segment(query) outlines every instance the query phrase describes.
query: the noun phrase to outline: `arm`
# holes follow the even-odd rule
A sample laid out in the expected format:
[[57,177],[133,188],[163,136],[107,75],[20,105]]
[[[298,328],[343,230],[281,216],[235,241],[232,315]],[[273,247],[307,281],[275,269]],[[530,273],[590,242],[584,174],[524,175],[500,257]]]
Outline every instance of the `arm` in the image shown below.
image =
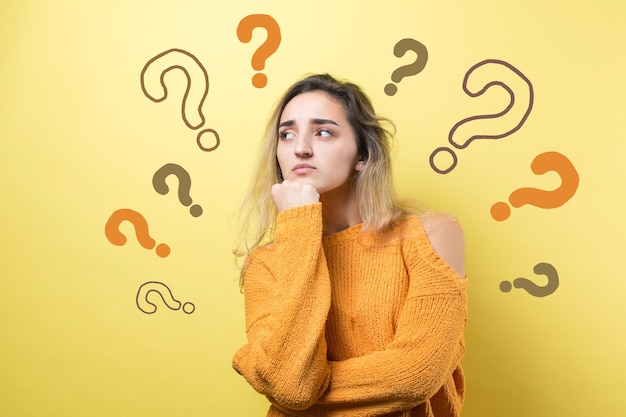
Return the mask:
[[322,228],[320,202],[281,211],[278,216],[274,242],[270,247],[261,249],[252,256],[244,274],[247,343],[237,351],[233,359],[233,367],[259,392],[270,397],[273,401],[289,409],[303,409],[314,403],[326,388],[329,382],[330,370],[326,359],[325,324],[330,304],[330,281],[321,242]]
[[[464,353],[463,331],[466,323],[466,279],[459,279],[462,263],[457,263],[454,269],[447,261],[450,254],[455,254],[457,262],[463,258],[463,254],[455,253],[454,247],[459,248],[459,232],[462,241],[462,232],[458,224],[434,219],[432,224],[425,226],[428,240],[423,233],[405,241],[402,246],[403,255],[409,278],[409,289],[398,319],[394,338],[384,349],[364,356],[331,363],[331,382],[327,390],[315,405],[299,415],[329,415],[352,416],[379,415],[410,409],[432,398],[445,383],[450,383]],[[444,243],[446,233],[452,242],[440,253],[434,251],[436,241],[440,249]],[[446,259],[441,258],[447,252]]]

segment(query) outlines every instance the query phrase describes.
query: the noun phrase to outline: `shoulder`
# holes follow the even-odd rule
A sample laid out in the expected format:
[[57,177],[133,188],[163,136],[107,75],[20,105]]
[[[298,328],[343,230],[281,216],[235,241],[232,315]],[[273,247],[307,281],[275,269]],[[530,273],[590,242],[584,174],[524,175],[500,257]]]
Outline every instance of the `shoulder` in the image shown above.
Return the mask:
[[442,258],[462,279],[465,275],[465,240],[463,230],[457,218],[448,214],[442,213],[427,213],[418,215],[420,221],[427,237],[433,249],[441,259]]

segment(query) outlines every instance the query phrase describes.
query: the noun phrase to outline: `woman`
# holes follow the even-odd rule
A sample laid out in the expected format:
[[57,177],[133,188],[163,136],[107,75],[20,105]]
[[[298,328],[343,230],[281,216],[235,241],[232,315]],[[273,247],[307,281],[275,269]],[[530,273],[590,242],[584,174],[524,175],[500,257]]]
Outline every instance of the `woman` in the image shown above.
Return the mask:
[[465,350],[463,336],[467,315],[467,281],[464,268],[464,243],[462,229],[454,219],[443,214],[416,215],[399,203],[393,190],[390,161],[390,133],[381,126],[385,119],[377,117],[369,100],[359,87],[326,74],[309,76],[293,85],[278,103],[259,156],[259,167],[247,198],[241,255],[246,257],[240,280],[245,292],[246,332],[248,342],[235,353],[232,366],[259,392],[271,401],[267,416],[459,416],[464,397],[464,378],[460,363]]

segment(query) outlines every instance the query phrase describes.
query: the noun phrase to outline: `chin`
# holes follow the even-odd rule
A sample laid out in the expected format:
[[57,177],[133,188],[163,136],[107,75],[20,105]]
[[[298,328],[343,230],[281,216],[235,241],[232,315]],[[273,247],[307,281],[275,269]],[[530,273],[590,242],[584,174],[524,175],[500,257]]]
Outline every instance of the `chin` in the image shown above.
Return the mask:
[[295,177],[287,178],[288,180],[293,182],[302,184],[306,184],[314,186],[314,181],[309,178],[305,177],[297,176]]

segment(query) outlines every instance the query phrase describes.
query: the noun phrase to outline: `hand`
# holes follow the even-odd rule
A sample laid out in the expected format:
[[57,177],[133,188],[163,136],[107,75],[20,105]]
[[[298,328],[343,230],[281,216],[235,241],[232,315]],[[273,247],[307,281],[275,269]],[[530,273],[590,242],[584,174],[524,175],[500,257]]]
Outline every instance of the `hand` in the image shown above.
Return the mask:
[[315,203],[319,202],[319,195],[316,189],[311,185],[286,180],[281,183],[272,185],[271,194],[274,201],[279,212],[291,208]]

